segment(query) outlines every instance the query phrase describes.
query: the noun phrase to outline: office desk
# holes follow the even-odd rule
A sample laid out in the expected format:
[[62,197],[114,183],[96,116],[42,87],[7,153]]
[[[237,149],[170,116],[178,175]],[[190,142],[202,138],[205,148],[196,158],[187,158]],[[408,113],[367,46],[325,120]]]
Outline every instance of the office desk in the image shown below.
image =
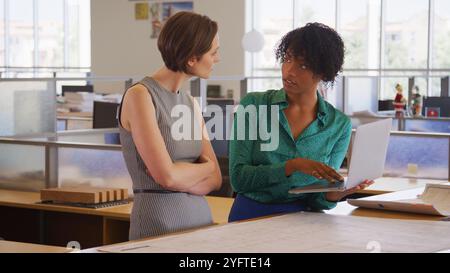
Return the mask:
[[72,117],[79,118],[92,118],[93,116],[93,112],[57,112],[57,117],[60,118],[74,118]]
[[[389,211],[358,208],[350,205],[346,202],[339,202],[336,208],[324,212],[332,216],[344,216],[355,217],[359,216],[362,217],[387,219],[408,220],[417,220],[436,221],[438,222],[446,217],[427,215]],[[422,193],[424,188],[422,187],[403,191],[368,197],[365,199],[372,199],[385,200],[393,198],[396,199],[410,199],[415,198],[418,194]],[[99,247],[96,248],[86,249],[80,252],[91,253],[99,253]],[[194,231],[177,232],[176,234],[187,234]],[[160,236],[153,239],[164,238],[165,236]],[[120,243],[119,245],[126,245],[129,243]],[[209,228],[203,228],[198,231],[206,230]],[[145,241],[149,239],[135,241],[138,242]],[[173,234],[167,235],[168,236],[172,236]],[[257,220],[265,218],[258,218]],[[271,251],[267,249],[265,251]]]
[[382,178],[375,179],[375,183],[363,190],[358,191],[357,193],[365,195],[376,195],[406,190],[423,187],[428,183],[435,184],[439,184],[446,183],[449,181],[443,180],[419,179],[410,178],[394,177],[380,177]]
[[140,252],[145,253],[199,253],[220,253],[297,252],[370,252],[374,251],[387,252],[438,252],[448,250],[450,246],[450,237],[447,236],[450,231],[450,223],[438,221],[419,221],[392,219],[380,219],[365,217],[334,215],[321,213],[301,212],[262,218],[188,231],[135,241],[80,251],[87,253],[109,252],[126,253]]
[[[12,238],[4,238],[11,240],[45,244],[65,246],[68,241],[76,240],[80,242],[82,249],[128,241],[129,222],[132,204],[122,205],[109,208],[91,209],[52,205],[36,204],[39,200],[39,193],[14,191],[0,190],[0,215],[2,215],[2,225],[0,225],[0,237],[4,234],[11,234]],[[335,209],[325,212],[331,214],[339,215],[362,216],[398,219],[439,220],[443,217],[364,209],[359,209],[341,201]],[[233,202],[233,198],[213,197],[206,197],[211,210],[214,223],[219,224],[227,223],[227,218]],[[384,186],[384,191],[402,188],[415,188],[421,191],[420,186],[429,182],[442,183],[447,181],[425,180],[414,181],[402,178],[383,178],[370,187],[379,186]],[[377,193],[382,191],[378,188]]]
[[[1,217],[0,236],[7,240],[34,243],[64,246],[70,241],[79,241],[82,248],[85,248],[128,241],[129,225],[132,203],[107,208],[93,209],[66,206],[43,204],[35,204],[40,201],[39,193],[4,190],[0,190],[0,213]],[[207,196],[206,199],[210,207],[214,224],[227,223],[228,214],[234,199],[228,198]]]
[[69,248],[52,246],[24,243],[0,240],[0,253],[67,253],[72,251],[73,250]]
[[64,130],[69,130],[88,129],[92,129],[93,127],[93,121],[92,112],[71,112],[67,113],[58,113],[57,116],[57,121],[59,122],[63,122],[64,126]]

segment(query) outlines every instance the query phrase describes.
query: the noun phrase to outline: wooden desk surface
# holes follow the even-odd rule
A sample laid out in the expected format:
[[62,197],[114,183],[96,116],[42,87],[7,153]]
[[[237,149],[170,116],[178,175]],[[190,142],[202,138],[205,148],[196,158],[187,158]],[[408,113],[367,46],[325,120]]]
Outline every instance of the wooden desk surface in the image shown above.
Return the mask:
[[72,252],[72,249],[68,248],[52,246],[41,245],[35,244],[6,241],[0,240],[0,253],[65,253]]
[[435,184],[439,184],[446,183],[449,181],[443,180],[419,179],[410,178],[392,177],[383,177],[375,180],[375,183],[363,190],[357,192],[359,193],[369,195],[376,195],[394,192],[424,187],[428,183]]
[[58,119],[73,118],[71,117],[80,118],[88,118],[92,119],[93,115],[93,112],[57,112],[57,117]]
[[[439,216],[427,215],[381,210],[358,208],[348,204],[346,201],[338,203],[336,208],[324,212],[327,214],[334,215],[355,216],[370,217],[390,219],[419,220],[439,221],[446,217]],[[413,189],[368,197],[364,198],[367,199],[387,200],[398,199],[410,199],[415,198],[418,194],[423,193],[424,187],[420,187]],[[86,249],[80,252],[93,253],[99,253],[100,246],[96,248]],[[218,203],[212,205],[224,204],[223,200],[217,199],[212,199]],[[224,214],[228,215],[229,209],[225,209],[225,206],[222,206]],[[230,200],[225,200],[231,209],[232,199]],[[127,244],[128,242],[117,244],[118,245]],[[185,231],[179,233],[186,233],[191,231]]]
[[[370,252],[369,244],[372,240],[384,245],[380,252],[433,252],[447,250],[450,243],[447,236],[450,227],[447,223],[434,221],[418,221],[417,225],[411,221],[401,221],[394,219],[361,219],[362,217],[351,216],[335,217],[339,214],[328,215],[321,213],[306,212],[302,214],[287,214],[271,221],[267,221],[261,226],[261,222],[273,217],[267,217],[245,221],[247,225],[241,225],[234,223],[221,225],[222,228],[212,226],[133,241],[82,250],[81,253],[122,252],[116,247],[124,247],[133,252],[205,252],[237,252],[317,252]],[[413,240],[425,234],[432,240],[421,238],[428,243],[429,250],[421,250],[422,243]],[[257,239],[252,236],[255,231],[269,237],[262,239]],[[289,231],[271,241],[271,237],[279,234],[280,228]],[[229,243],[222,247],[215,247],[221,244],[221,239]],[[293,233],[288,233],[292,229],[298,229]],[[146,251],[138,248],[149,247]],[[437,233],[427,233],[430,229]],[[291,243],[297,239],[299,243]],[[307,220],[302,220],[297,217],[302,217]],[[433,229],[438,226],[441,230]],[[442,243],[444,237],[446,242]]]
[[[28,192],[5,190],[0,190],[0,205],[3,206],[51,211],[73,213],[93,215],[104,216],[129,221],[132,208],[132,203],[106,208],[94,209],[55,205],[41,204],[35,204],[40,201],[40,194],[36,192]],[[231,208],[234,199],[230,198],[207,196],[206,199],[210,207],[214,223],[220,224],[228,222],[228,214]]]

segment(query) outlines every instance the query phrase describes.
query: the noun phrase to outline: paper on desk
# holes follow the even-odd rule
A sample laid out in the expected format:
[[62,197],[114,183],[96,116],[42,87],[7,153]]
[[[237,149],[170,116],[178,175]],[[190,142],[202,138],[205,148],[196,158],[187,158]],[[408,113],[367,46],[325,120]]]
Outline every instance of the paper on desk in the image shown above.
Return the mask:
[[430,204],[441,214],[445,216],[450,216],[450,185],[446,184],[427,184],[425,189],[422,195],[420,195],[420,199],[426,203]]
[[195,252],[208,253],[216,252],[220,253],[293,252],[375,252],[374,246],[378,246],[377,252],[435,252],[450,248],[450,224],[436,221],[385,219],[354,216],[340,216],[321,213],[300,212],[246,222],[232,223],[179,234],[172,235],[141,241],[101,247],[98,251],[105,252],[120,252],[124,253],[145,252],[160,252],[165,253],[172,252],[191,253]]

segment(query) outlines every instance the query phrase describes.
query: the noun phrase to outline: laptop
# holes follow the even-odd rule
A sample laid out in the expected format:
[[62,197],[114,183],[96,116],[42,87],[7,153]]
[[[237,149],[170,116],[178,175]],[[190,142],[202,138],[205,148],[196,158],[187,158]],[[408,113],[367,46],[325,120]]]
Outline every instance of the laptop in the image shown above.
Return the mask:
[[373,122],[359,126],[356,130],[352,147],[351,156],[348,175],[343,182],[338,182],[334,183],[323,180],[317,183],[306,186],[294,188],[288,191],[292,194],[298,194],[319,192],[344,191],[354,187],[366,180],[373,180],[383,175],[392,122],[392,118],[388,118],[379,121]]

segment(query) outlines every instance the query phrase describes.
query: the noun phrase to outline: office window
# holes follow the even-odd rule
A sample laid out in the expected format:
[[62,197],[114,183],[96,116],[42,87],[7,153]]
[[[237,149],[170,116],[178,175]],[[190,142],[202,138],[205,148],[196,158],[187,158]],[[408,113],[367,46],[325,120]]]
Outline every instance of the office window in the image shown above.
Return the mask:
[[401,85],[403,91],[402,94],[405,99],[408,100],[408,77],[386,77],[381,80],[382,84],[381,88],[381,92],[379,96],[381,100],[385,100],[392,99],[392,101],[395,97],[397,92],[395,88],[396,85],[399,84]]
[[431,87],[430,94],[428,95],[433,96],[440,96],[441,94],[441,78],[437,77],[432,77],[430,81]]
[[68,54],[66,57],[66,62],[69,67],[90,67],[91,63],[90,40],[90,0],[68,0],[68,15],[67,22],[68,20],[67,49]]
[[12,1],[9,1],[9,9],[6,11],[9,12],[9,35],[7,38],[9,66],[24,67],[31,67],[34,63],[35,41],[33,20],[34,16],[33,9],[33,0],[16,0]]
[[[293,22],[293,4],[292,0],[282,0],[278,1],[266,0],[256,0],[254,3],[254,11],[253,16],[255,29],[259,31],[264,35],[265,43],[263,48],[260,52],[252,54],[252,76],[277,76],[281,75],[280,70],[280,66],[277,62],[275,56],[275,49],[283,35],[292,30]],[[271,88],[280,88],[279,81],[278,79],[268,79],[264,80],[255,80],[250,82],[250,90],[265,90]]]
[[292,22],[293,18],[292,9],[292,0],[286,0],[276,1],[268,0],[256,0],[254,4],[255,11],[254,16],[255,24],[255,28],[263,34],[265,39],[265,44],[263,50],[254,55],[254,66],[256,75],[270,75],[277,70],[277,62],[275,58],[275,49],[282,36],[292,29]]
[[450,5],[450,1],[446,0],[435,0],[434,3],[434,18],[432,27],[434,32],[433,35],[432,62],[432,68],[450,68]]
[[64,10],[63,1],[59,0],[39,0],[37,8],[38,14],[38,45],[39,49],[38,58],[38,66],[49,67],[64,66],[64,60],[63,58],[64,54]]
[[419,94],[423,96],[427,96],[427,81],[426,77],[416,77],[415,80],[415,84],[413,84],[419,88]]
[[59,72],[63,71],[88,72],[90,68],[90,0],[0,0],[0,31],[1,35],[0,48],[0,67],[7,77],[35,76],[39,73]]
[[0,65],[4,64],[5,60],[5,48],[4,39],[5,35],[4,31],[5,27],[4,22],[4,0],[0,0]]
[[322,23],[330,27],[335,28],[335,20],[336,0],[295,0],[295,11],[294,26],[299,27],[303,26],[307,23],[312,22],[317,22]]
[[389,0],[385,2],[385,10],[384,35],[385,39],[384,44],[384,63],[382,68],[427,68],[428,40],[428,1],[420,0]]
[[[280,73],[279,68],[275,62],[273,54],[274,47],[283,34],[295,27],[300,27],[309,22],[318,21],[335,28],[342,37],[346,47],[346,53],[344,65],[344,76],[380,76],[378,84],[379,99],[392,99],[395,95],[395,84],[401,82],[404,88],[404,96],[408,95],[407,78],[414,76],[422,94],[430,96],[439,96],[441,77],[449,74],[450,68],[450,13],[450,1],[446,0],[292,0],[279,1],[271,0],[255,1],[257,7],[254,11],[254,23],[259,24],[272,25],[272,29],[267,28],[262,31],[266,39],[266,46],[262,53],[253,54],[253,59],[250,65],[251,76],[264,76],[279,77]],[[263,90],[267,87],[273,88],[278,84],[275,79],[254,79]]]
[[380,27],[380,6],[381,2],[378,0],[341,0],[339,8],[340,20],[339,31],[344,41],[346,48],[346,55],[344,67],[348,69],[361,69],[366,68],[375,69],[379,67]]

